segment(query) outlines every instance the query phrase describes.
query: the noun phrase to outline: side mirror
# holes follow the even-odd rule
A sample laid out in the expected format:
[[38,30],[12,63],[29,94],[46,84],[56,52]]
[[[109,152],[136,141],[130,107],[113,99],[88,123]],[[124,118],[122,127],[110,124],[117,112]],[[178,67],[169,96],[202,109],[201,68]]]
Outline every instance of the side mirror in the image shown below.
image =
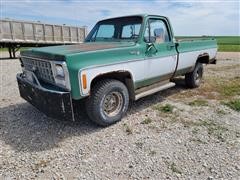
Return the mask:
[[154,53],[158,52],[157,48],[155,47],[154,43],[147,43],[147,51],[148,53],[151,52],[152,48],[156,50],[155,51]]

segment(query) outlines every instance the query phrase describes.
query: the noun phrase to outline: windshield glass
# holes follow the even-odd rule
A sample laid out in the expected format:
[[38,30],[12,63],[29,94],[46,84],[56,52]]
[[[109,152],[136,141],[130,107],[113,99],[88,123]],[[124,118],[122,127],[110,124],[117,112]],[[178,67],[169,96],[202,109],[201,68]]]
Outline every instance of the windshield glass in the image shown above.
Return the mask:
[[95,26],[89,34],[86,39],[86,42],[90,42],[107,41],[135,41],[138,39],[142,22],[142,18],[138,16],[136,16],[131,17],[127,17],[117,18],[101,21],[95,25]]

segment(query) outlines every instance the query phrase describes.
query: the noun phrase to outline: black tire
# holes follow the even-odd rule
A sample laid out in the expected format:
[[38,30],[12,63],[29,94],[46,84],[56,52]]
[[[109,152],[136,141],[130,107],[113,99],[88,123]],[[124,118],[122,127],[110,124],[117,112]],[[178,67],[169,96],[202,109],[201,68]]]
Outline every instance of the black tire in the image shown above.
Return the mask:
[[[91,94],[90,96],[86,101],[86,111],[90,119],[99,125],[104,126],[108,126],[117,122],[120,121],[127,111],[129,103],[129,97],[128,90],[125,85],[121,82],[117,80],[111,79],[107,79],[97,82],[92,88]],[[112,107],[114,111],[115,106],[117,106],[115,111],[111,112]],[[114,103],[115,100],[115,105]],[[109,110],[110,112],[107,111]]]
[[202,80],[203,72],[203,64],[201,63],[197,63],[193,71],[189,73],[188,72],[185,76],[185,82],[187,86],[187,87],[192,88],[196,88],[200,86]]

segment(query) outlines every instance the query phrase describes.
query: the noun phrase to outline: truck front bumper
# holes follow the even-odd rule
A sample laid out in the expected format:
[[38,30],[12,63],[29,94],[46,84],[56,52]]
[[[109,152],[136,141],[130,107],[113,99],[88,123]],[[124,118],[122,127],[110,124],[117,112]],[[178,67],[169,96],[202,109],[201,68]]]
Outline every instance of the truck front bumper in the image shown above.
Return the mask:
[[19,90],[21,97],[30,103],[39,110],[48,116],[57,119],[74,121],[74,114],[73,109],[72,100],[70,92],[65,91],[67,92],[58,91],[47,89],[40,85],[39,81],[37,79],[37,83],[33,81],[34,82],[32,82],[27,79],[23,73],[19,74],[17,74],[17,79]]

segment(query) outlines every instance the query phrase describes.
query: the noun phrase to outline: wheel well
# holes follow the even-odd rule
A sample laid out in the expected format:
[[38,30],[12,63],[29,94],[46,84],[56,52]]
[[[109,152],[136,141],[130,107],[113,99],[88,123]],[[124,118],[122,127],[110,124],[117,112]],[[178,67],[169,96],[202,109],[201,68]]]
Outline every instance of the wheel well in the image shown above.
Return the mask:
[[207,53],[203,53],[205,54],[200,55],[197,60],[197,62],[205,64],[209,64],[210,60],[209,55]]
[[91,86],[91,90],[92,88],[96,83],[97,82],[98,82],[104,79],[115,79],[120,81],[125,84],[129,92],[129,95],[130,99],[134,99],[134,86],[132,76],[128,71],[117,71],[115,72],[111,72],[103,74],[101,74],[97,76],[92,80],[90,88]]

